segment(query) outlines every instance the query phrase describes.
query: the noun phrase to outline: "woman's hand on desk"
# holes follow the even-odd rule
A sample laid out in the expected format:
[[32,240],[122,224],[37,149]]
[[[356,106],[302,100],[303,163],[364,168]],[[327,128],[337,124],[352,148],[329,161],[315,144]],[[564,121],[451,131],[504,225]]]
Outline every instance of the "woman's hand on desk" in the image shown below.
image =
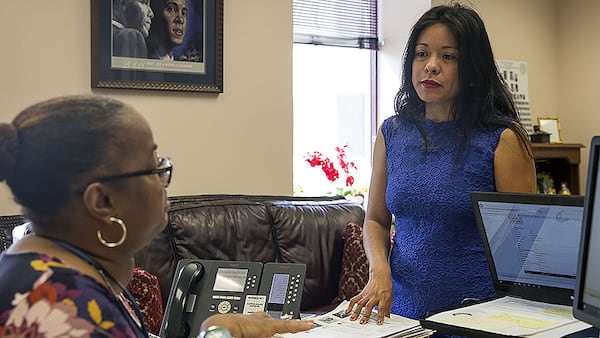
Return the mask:
[[349,320],[356,320],[360,317],[360,324],[367,324],[370,318],[373,309],[376,305],[378,310],[377,325],[383,324],[385,317],[390,317],[391,304],[392,298],[392,286],[391,277],[389,271],[389,266],[387,266],[387,273],[384,271],[372,273],[366,286],[359,294],[350,299],[350,303],[346,310],[347,313],[353,312]]
[[234,314],[221,314],[212,316],[208,318],[202,323],[201,330],[203,331],[212,326],[217,326],[225,328],[230,332],[232,337],[239,338],[272,337],[277,333],[291,333],[309,330],[314,325],[312,320],[285,320],[275,319],[271,317],[265,312],[259,312],[248,315]]

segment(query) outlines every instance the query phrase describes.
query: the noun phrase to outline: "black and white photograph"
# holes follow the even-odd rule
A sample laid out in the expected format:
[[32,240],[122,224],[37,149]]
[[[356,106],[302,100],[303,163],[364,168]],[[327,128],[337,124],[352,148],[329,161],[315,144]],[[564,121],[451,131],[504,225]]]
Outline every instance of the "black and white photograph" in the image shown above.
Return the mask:
[[92,0],[92,88],[112,88],[212,92],[222,93],[223,25],[223,0],[116,0],[108,1]]

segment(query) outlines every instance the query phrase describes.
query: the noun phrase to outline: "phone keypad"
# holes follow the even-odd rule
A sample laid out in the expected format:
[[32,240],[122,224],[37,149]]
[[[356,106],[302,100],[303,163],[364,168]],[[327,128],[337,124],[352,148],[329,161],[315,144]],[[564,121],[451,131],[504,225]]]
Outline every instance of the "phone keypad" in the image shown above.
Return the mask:
[[218,304],[218,312],[222,314],[228,313],[231,310],[232,306],[230,302],[228,301],[223,301]]
[[246,283],[245,288],[246,290],[255,289],[257,285],[257,275],[253,275],[248,277]]
[[296,302],[299,288],[300,286],[300,274],[296,274],[298,275],[292,275],[290,281],[288,289],[287,298],[287,304],[292,304],[290,303]]

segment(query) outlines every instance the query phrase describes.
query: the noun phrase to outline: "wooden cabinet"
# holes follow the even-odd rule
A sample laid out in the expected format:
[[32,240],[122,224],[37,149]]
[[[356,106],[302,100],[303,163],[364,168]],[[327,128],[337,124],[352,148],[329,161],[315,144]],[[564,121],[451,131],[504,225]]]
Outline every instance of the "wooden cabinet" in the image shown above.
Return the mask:
[[580,195],[580,188],[579,167],[581,160],[580,150],[584,147],[582,144],[560,144],[532,143],[534,157],[536,164],[536,172],[546,172],[550,174],[554,182],[554,188],[559,191],[561,182],[566,182],[572,194]]

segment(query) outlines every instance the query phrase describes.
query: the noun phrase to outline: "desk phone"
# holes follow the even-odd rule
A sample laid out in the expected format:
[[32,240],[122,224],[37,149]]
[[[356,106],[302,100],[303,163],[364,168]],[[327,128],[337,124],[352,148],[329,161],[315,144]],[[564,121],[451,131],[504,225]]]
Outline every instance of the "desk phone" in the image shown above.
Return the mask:
[[179,337],[197,337],[202,322],[210,316],[215,314],[238,313],[248,314],[256,312],[266,311],[275,318],[300,318],[300,307],[306,270],[306,264],[280,263],[268,263],[233,261],[188,259],[183,259],[178,262],[171,288],[159,336],[168,338]]

